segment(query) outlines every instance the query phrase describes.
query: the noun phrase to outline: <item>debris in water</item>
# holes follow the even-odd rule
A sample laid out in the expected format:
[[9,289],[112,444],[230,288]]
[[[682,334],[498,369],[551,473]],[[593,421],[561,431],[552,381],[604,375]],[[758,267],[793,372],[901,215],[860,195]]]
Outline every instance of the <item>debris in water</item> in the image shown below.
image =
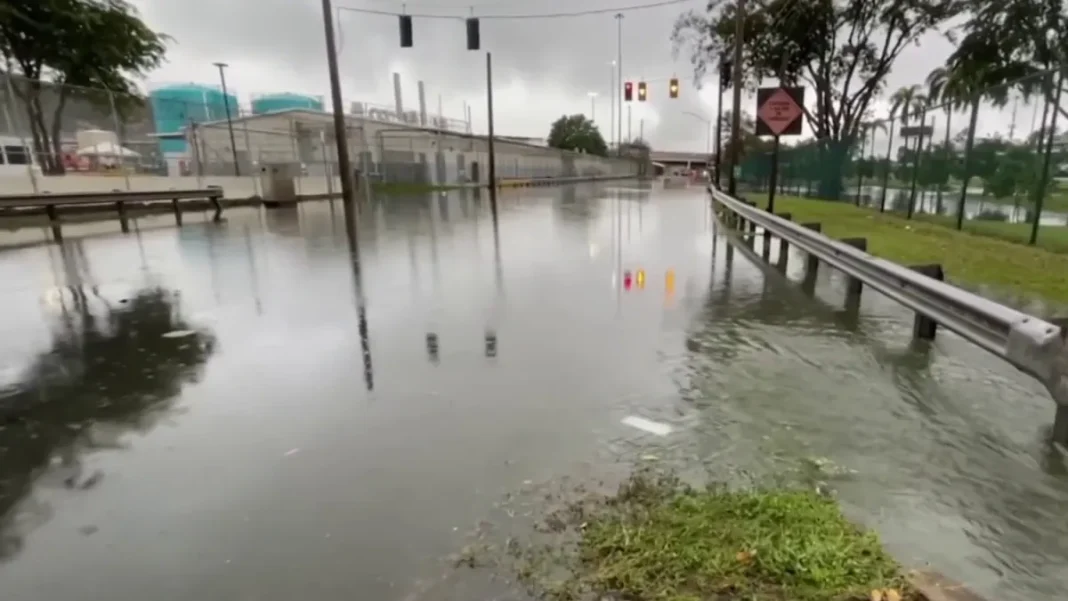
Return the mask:
[[180,338],[190,336],[196,334],[196,330],[176,330],[165,333],[161,337],[168,338]]
[[80,533],[85,536],[89,536],[96,533],[100,529],[94,525],[86,525],[78,529]]
[[673,429],[670,425],[653,421],[637,416],[627,416],[622,421],[623,424],[660,436],[665,436],[671,433]]
[[293,448],[283,454],[287,457],[294,455],[300,452],[300,448]]

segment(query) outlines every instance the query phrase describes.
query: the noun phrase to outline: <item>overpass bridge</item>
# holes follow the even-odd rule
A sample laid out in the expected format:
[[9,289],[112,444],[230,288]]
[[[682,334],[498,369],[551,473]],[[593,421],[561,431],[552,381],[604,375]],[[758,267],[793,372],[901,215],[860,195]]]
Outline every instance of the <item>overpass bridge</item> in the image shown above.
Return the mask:
[[700,167],[707,167],[712,160],[712,156],[708,153],[696,152],[656,151],[650,151],[650,158],[651,162],[671,167],[679,166]]

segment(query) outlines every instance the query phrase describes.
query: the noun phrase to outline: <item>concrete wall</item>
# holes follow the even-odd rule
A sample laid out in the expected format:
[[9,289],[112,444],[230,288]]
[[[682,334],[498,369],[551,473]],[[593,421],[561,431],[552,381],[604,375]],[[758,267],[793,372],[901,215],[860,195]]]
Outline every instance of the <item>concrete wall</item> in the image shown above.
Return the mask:
[[[332,122],[329,114],[307,111],[293,111],[271,115],[265,115],[234,121],[234,137],[241,177],[234,177],[234,155],[226,125],[200,126],[190,138],[192,175],[182,176],[175,172],[168,176],[107,174],[70,174],[62,176],[37,176],[38,192],[65,193],[87,191],[135,190],[140,191],[191,188],[213,185],[223,186],[228,197],[246,197],[262,193],[258,177],[260,164],[285,162],[298,165],[297,193],[318,194],[340,190]],[[437,134],[421,129],[350,118],[349,140],[350,158],[354,167],[384,181],[441,184],[486,183],[488,150],[487,139],[448,133]],[[526,179],[550,177],[637,175],[637,163],[628,159],[610,159],[505,141],[495,142],[498,179]],[[34,186],[27,174],[0,176],[0,194],[34,193]]]

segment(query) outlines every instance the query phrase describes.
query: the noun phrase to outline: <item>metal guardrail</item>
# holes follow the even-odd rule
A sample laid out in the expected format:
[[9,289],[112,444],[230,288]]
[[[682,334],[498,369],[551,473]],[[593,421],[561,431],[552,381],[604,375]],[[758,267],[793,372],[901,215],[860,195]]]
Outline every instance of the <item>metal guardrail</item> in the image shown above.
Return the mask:
[[101,205],[113,205],[117,210],[123,233],[129,232],[126,203],[139,203],[159,201],[170,201],[178,226],[182,225],[182,217],[180,202],[184,200],[206,200],[210,202],[215,211],[213,221],[220,221],[222,209],[221,201],[224,196],[224,189],[215,185],[200,189],[162,190],[154,191],[127,191],[29,194],[11,195],[0,195],[0,209],[20,209],[44,207],[52,226],[53,233],[57,241],[62,239],[59,216],[56,209],[60,206]]
[[916,312],[919,319],[925,318],[945,327],[971,342],[998,356],[1039,381],[1047,388],[1057,405],[1052,440],[1068,445],[1068,347],[1065,328],[995,302],[893,262],[875,257],[847,243],[831,239],[814,230],[763,210],[709,187],[713,201],[728,209],[739,218],[761,228],[766,236],[770,234],[806,252],[810,257],[837,269],[857,282],[866,285]]

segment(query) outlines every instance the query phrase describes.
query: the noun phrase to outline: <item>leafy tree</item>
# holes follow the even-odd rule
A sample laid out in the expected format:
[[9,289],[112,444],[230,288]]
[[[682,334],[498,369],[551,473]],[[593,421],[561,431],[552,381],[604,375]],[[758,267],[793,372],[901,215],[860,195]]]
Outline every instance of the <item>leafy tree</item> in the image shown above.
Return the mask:
[[[136,84],[132,78],[141,75],[159,65],[164,56],[167,37],[152,30],[139,18],[135,8],[124,0],[4,0],[7,7],[0,14],[0,56],[3,60],[3,74],[25,77],[26,85],[12,86],[26,108],[36,153],[42,160],[45,172],[59,174],[64,171],[61,155],[61,138],[63,114],[73,90],[79,88],[90,90],[88,100],[107,107],[113,99],[119,111],[139,104]],[[46,102],[45,97],[54,97],[53,102]]]
[[[816,137],[828,141],[822,146],[828,168],[821,177],[820,195],[829,198],[840,198],[842,170],[871,102],[884,87],[884,80],[897,58],[907,45],[956,14],[961,4],[960,0],[768,0],[746,17],[743,50],[745,68],[745,85],[752,86],[764,79],[777,78],[785,85],[806,85],[815,108],[805,108],[805,113]],[[734,42],[736,3],[729,0],[710,0],[706,13],[688,12],[677,20],[673,34],[676,49],[687,48],[698,80],[725,55],[729,55]]]
[[607,156],[608,152],[607,146],[597,126],[584,115],[580,114],[562,116],[552,124],[547,142],[550,147],[557,148],[601,156]]

